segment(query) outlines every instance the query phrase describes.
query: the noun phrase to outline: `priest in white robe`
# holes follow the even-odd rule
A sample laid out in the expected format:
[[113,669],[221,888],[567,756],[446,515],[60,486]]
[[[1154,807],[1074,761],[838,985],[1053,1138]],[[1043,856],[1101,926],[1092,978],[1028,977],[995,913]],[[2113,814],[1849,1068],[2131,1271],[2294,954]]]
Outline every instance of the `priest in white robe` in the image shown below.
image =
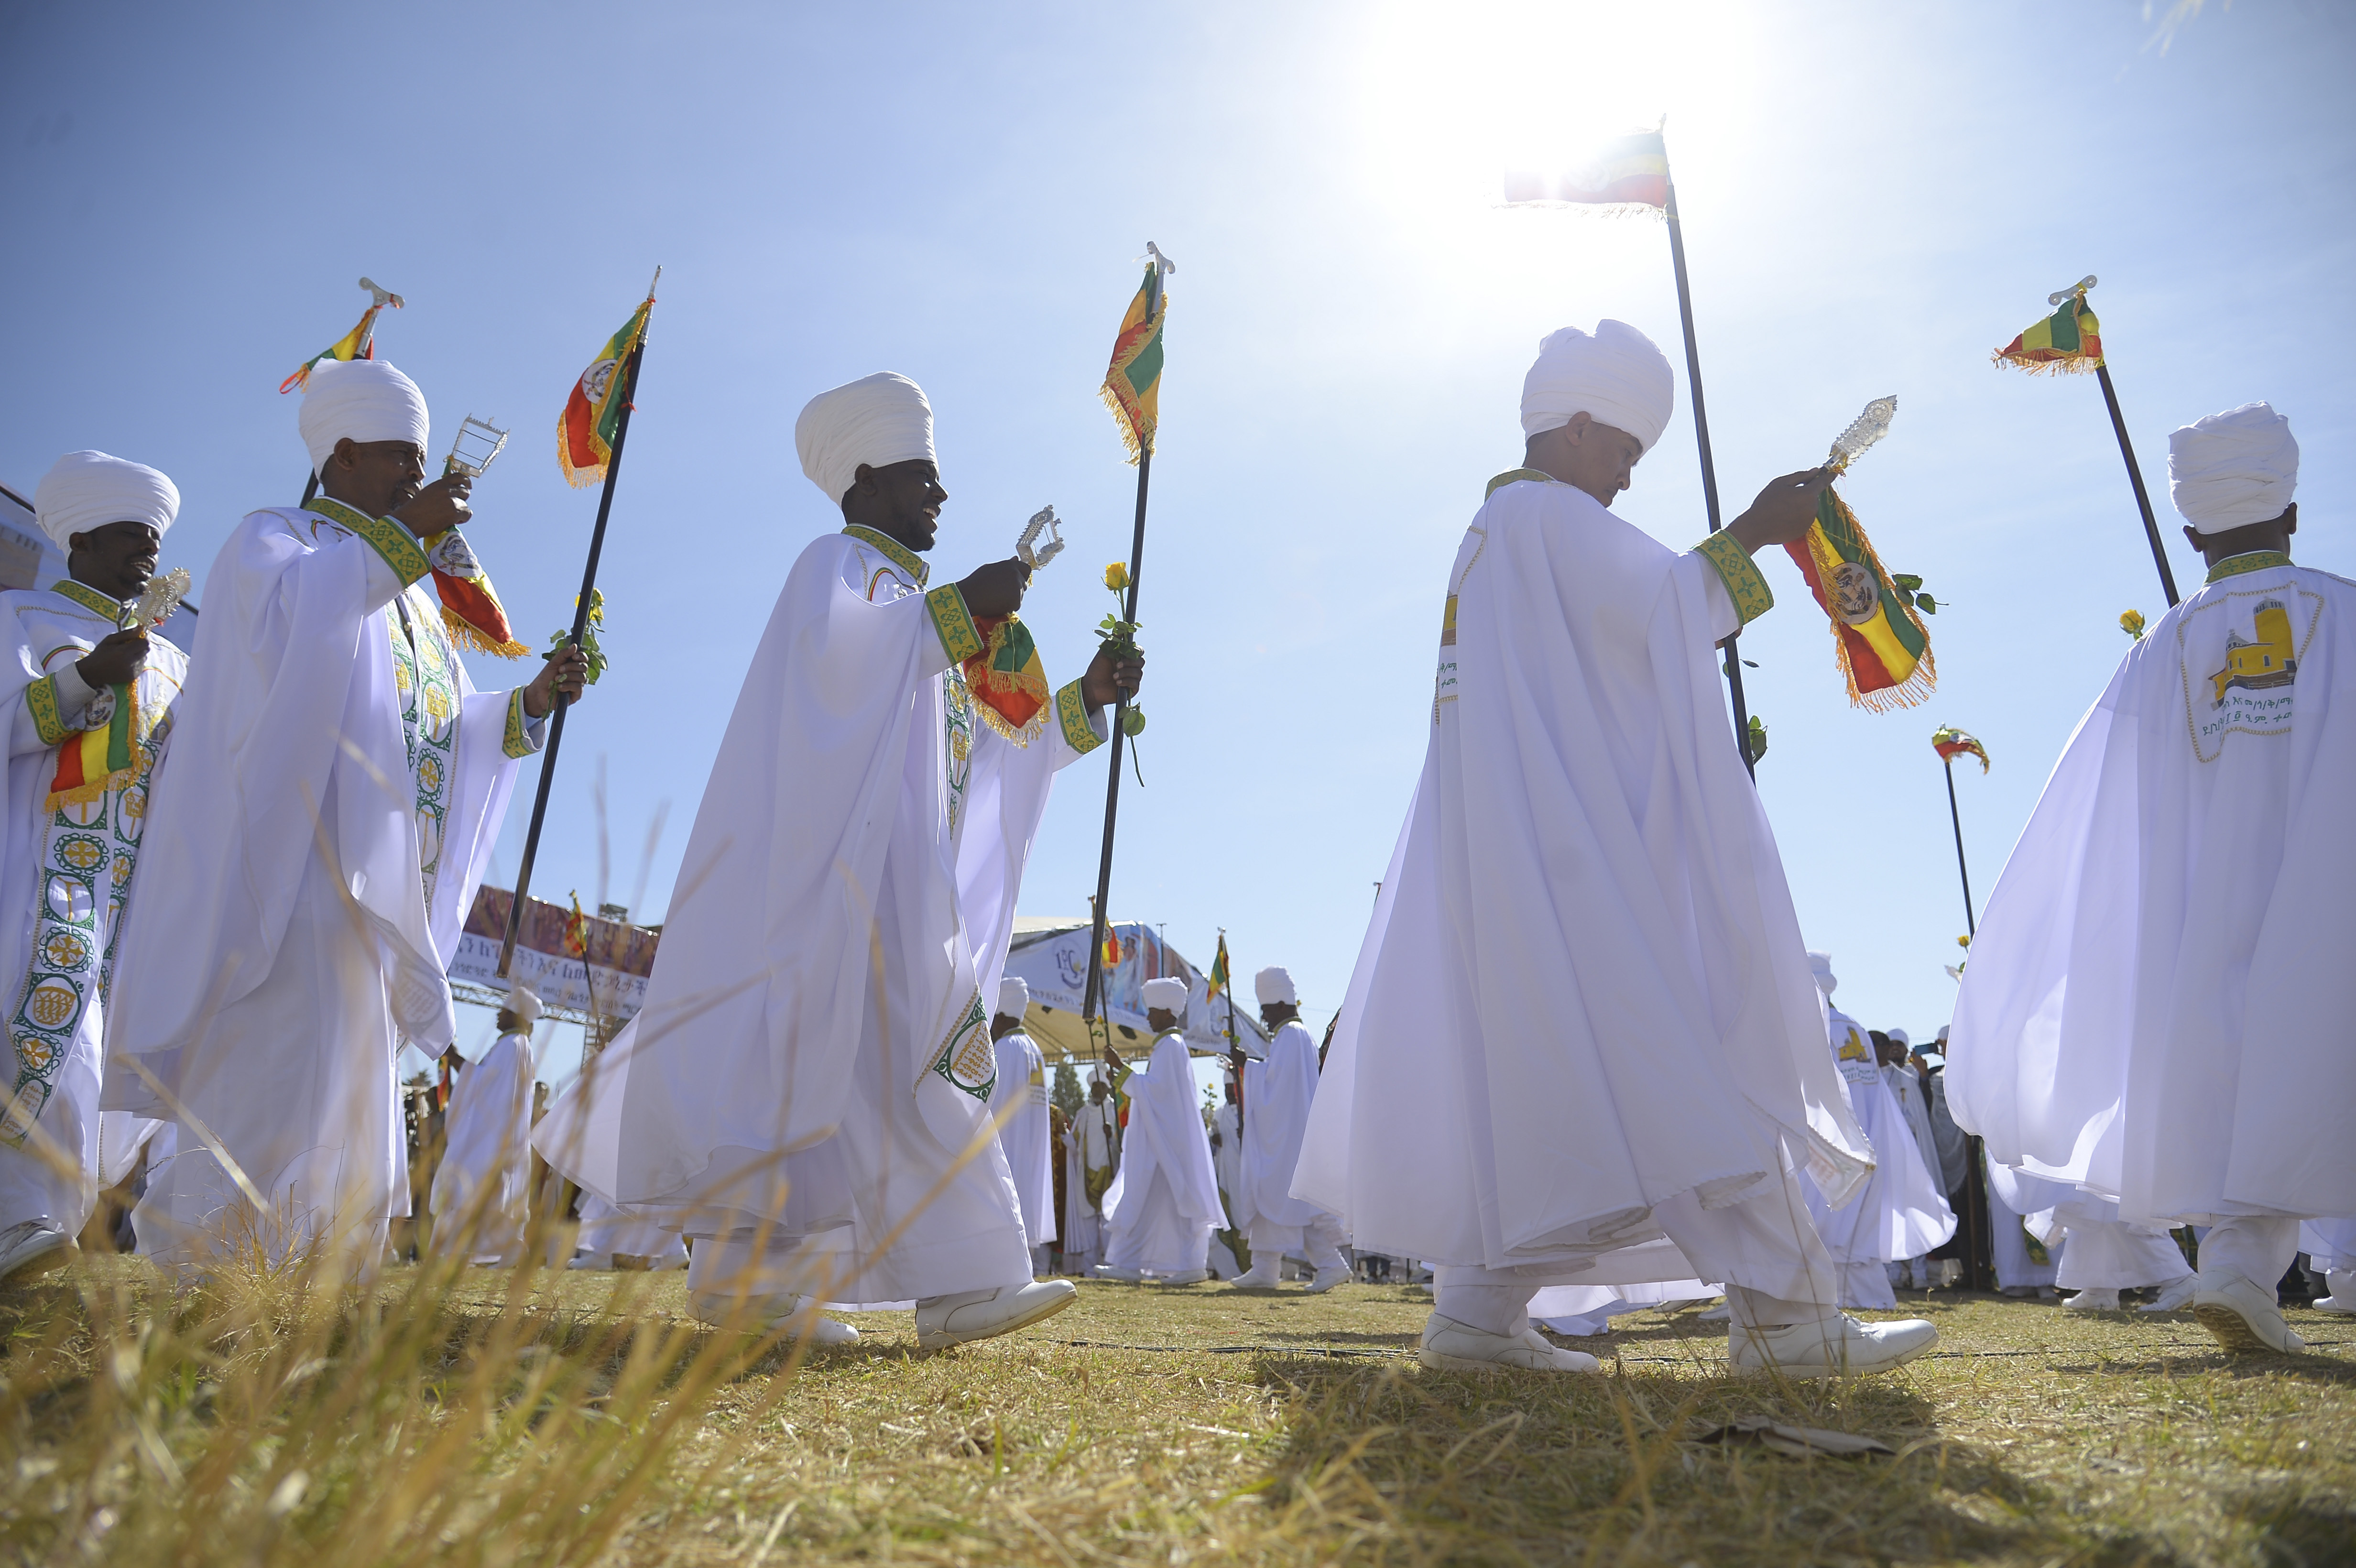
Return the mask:
[[2346,805],[2356,766],[2356,703],[2334,704],[2343,659],[2356,671],[2356,583],[2291,561],[2298,448],[2285,417],[2259,402],[2205,418],[2170,436],[2171,495],[2209,568],[2206,581],[2136,642],[2066,747],[1990,898],[1959,993],[1948,1086],[1957,1122],[1983,1137],[1990,1160],[2110,1199],[2130,1223],[2204,1224],[2194,1315],[2230,1350],[2301,1349],[2276,1305],[2276,1285],[2297,1253],[2301,1219],[2356,1212],[2356,1143],[2346,1136],[2346,1108],[2356,1102],[2356,1058],[2346,1047],[2356,976],[2344,950],[2356,923],[2356,832]]
[[1299,1017],[1298,991],[1287,969],[1271,965],[1255,976],[1255,989],[1264,1024],[1273,1032],[1265,1058],[1244,1065],[1242,1158],[1234,1223],[1246,1232],[1252,1258],[1251,1269],[1233,1282],[1237,1288],[1277,1288],[1283,1258],[1299,1257],[1314,1271],[1309,1292],[1320,1295],[1350,1278],[1350,1267],[1340,1249],[1344,1235],[1333,1216],[1312,1203],[1291,1195],[1290,1189],[1318,1082],[1317,1043]]
[[1141,670],[1100,654],[1081,678],[1050,693],[1042,676],[1027,720],[990,707],[971,683],[996,671],[1037,676],[1019,608],[1028,570],[1016,559],[982,564],[961,581],[932,585],[926,561],[947,495],[934,457],[932,410],[915,382],[887,371],[820,393],[796,422],[798,455],[837,525],[800,549],[750,665],[703,795],[643,1008],[538,1127],[535,1147],[588,1191],[694,1239],[689,1302],[707,1322],[763,1324],[825,1344],[855,1339],[855,1329],[818,1314],[819,1305],[915,1306],[918,1346],[929,1349],[1013,1331],[1070,1305],[1069,1281],[1035,1282],[1016,1189],[987,1115],[998,1074],[989,1023],[1025,863],[1056,772],[1101,743],[1105,708],[1136,685]]
[[2147,1312],[2174,1310],[2190,1306],[2194,1290],[2193,1271],[2171,1234],[2158,1225],[2120,1221],[2117,1205],[2072,1185],[2029,1176],[2009,1168],[1992,1167],[1990,1187],[2008,1211],[2020,1213],[2020,1230],[2046,1249],[2053,1287],[2073,1293],[2062,1301],[2064,1308],[2081,1311],[2120,1310],[2122,1290],[2158,1285],[2162,1294],[2141,1309]]
[[1923,1255],[1953,1235],[1958,1221],[1920,1153],[1901,1106],[1884,1079],[1876,1051],[1862,1025],[1830,1003],[1837,984],[1828,954],[1812,951],[1808,955],[1818,989],[1823,994],[1830,1049],[1852,1111],[1876,1156],[1874,1170],[1854,1197],[1837,1208],[1827,1203],[1812,1179],[1806,1182],[1810,1207],[1827,1249],[1840,1271],[1840,1304],[1846,1307],[1888,1309],[1897,1306],[1888,1264]]
[[411,1211],[395,1061],[403,1040],[432,1058],[452,1044],[456,1025],[445,975],[522,760],[535,752],[558,695],[578,697],[586,662],[569,649],[512,690],[477,691],[425,579],[436,562],[459,565],[469,483],[463,475],[426,482],[429,416],[418,388],[387,362],[364,359],[314,367],[299,421],[321,492],[305,507],[255,510],[231,532],[206,578],[189,681],[177,711],[174,764],[155,797],[144,853],[147,893],[130,909],[119,951],[127,983],[108,1020],[106,1104],[184,1122],[175,1157],[156,1169],[134,1219],[142,1251],[167,1267],[203,1273],[220,1253],[315,1254],[331,1275],[366,1273],[379,1262],[391,1220]]
[[1133,1072],[1108,1045],[1108,1062],[1130,1103],[1119,1170],[1106,1199],[1106,1261],[1093,1272],[1100,1278],[1175,1285],[1196,1283],[1207,1277],[1206,1261],[1212,1235],[1225,1222],[1198,1088],[1182,1027],[1188,994],[1185,981],[1166,977],[1147,980],[1143,987],[1148,1023],[1157,1036],[1146,1068]]
[[1067,1140],[1064,1249],[1066,1272],[1086,1275],[1102,1260],[1104,1200],[1118,1172],[1119,1136],[1117,1104],[1100,1068],[1091,1067],[1088,1077],[1087,1096],[1074,1115]]
[[1029,1003],[1028,982],[1012,975],[1000,980],[991,1028],[998,1075],[989,1111],[1015,1188],[1034,1275],[1047,1273],[1049,1246],[1058,1238],[1054,1209],[1054,1178],[1047,1078],[1044,1055],[1022,1027]]
[[2356,1218],[2336,1217],[2308,1221],[2301,1226],[2301,1246],[2309,1253],[2311,1268],[2325,1275],[2329,1293],[2311,1302],[2313,1309],[2340,1315],[2356,1315]]
[[498,1037],[483,1057],[462,1069],[452,1090],[444,1119],[444,1146],[429,1196],[436,1246],[463,1245],[471,1263],[511,1267],[523,1258],[529,1221],[532,1115],[538,1067],[532,1034],[543,1007],[530,988],[518,985],[497,1017]]
[[11,650],[0,671],[9,732],[0,816],[0,964],[9,988],[9,1077],[0,1084],[0,1280],[41,1272],[70,1260],[110,1167],[123,1173],[154,1123],[101,1110],[102,1043],[120,924],[134,891],[150,794],[162,773],[187,659],[169,640],[144,626],[123,625],[156,570],[161,541],[176,519],[180,497],[172,481],[158,470],[91,450],[63,455],[36,489],[36,523],[67,559],[67,576],[42,589],[0,593],[0,627]]
[[1772,603],[1751,552],[1804,535],[1828,475],[1820,469],[1777,478],[1730,528],[1680,555],[1606,509],[1669,421],[1675,381],[1665,358],[1634,327],[1609,321],[1549,336],[1523,388],[1524,464],[1497,476],[1462,539],[1440,605],[1427,755],[1334,1034],[1291,1191],[1340,1216],[1357,1247],[1435,1264],[1437,1302],[1422,1346],[1427,1364],[1591,1371],[1594,1359],[1551,1347],[1529,1327],[1526,1306],[1541,1285],[1724,1280],[1731,1292],[1734,1365],[1806,1377],[1883,1367],[1923,1351],[1937,1337],[1928,1323],[1862,1325],[1837,1311],[1836,1271],[1808,1215],[1796,1173],[1811,1169],[1829,1199],[1845,1200],[1870,1169],[1872,1154],[1842,1097],[1775,843],[1726,719],[1715,645]]

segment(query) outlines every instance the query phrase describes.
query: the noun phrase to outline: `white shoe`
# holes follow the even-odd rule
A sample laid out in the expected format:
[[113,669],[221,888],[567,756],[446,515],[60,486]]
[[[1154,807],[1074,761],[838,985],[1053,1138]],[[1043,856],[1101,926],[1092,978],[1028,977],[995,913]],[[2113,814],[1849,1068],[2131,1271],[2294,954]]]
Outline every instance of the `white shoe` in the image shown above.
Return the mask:
[[74,1240],[46,1217],[18,1223],[0,1232],[0,1281],[28,1279],[71,1262],[80,1251]]
[[1144,1277],[1141,1270],[1105,1264],[1096,1265],[1090,1272],[1093,1277],[1107,1280],[1134,1284],[1141,1283]]
[[2202,1270],[2196,1277],[2192,1308],[2196,1319],[2230,1352],[2263,1351],[2295,1352],[2305,1349],[2304,1339],[2288,1328],[2273,1293],[2237,1274],[2221,1270]]
[[2341,1300],[2336,1294],[2315,1299],[2310,1304],[2312,1309],[2328,1313],[2345,1315],[2356,1315],[2356,1300]]
[[1352,1271],[1345,1265],[1334,1265],[1318,1269],[1313,1279],[1307,1287],[1307,1294],[1314,1295],[1327,1292],[1350,1279]]
[[807,1339],[814,1347],[828,1348],[856,1343],[861,1337],[858,1328],[818,1314],[816,1304],[807,1297],[791,1294],[743,1296],[724,1291],[690,1291],[689,1301],[692,1313],[701,1321],[715,1327],[743,1328],[748,1320],[757,1321],[765,1330],[783,1329],[788,1339]]
[[2197,1275],[2187,1275],[2162,1288],[2160,1295],[2152,1302],[2144,1305],[2138,1309],[2148,1314],[2183,1309],[2191,1304],[2197,1286]]
[[1230,1282],[1233,1289],[1272,1290],[1279,1288],[1281,1280],[1278,1271],[1263,1261],[1255,1263],[1251,1268]]
[[919,1349],[931,1350],[1010,1333],[1063,1310],[1076,1302],[1078,1292],[1072,1283],[1061,1279],[1022,1284],[923,1299],[916,1304],[916,1317]]
[[2325,1275],[2330,1293],[2309,1304],[2316,1310],[2342,1315],[2356,1315],[2356,1273],[2340,1270],[2330,1270]]
[[1926,1320],[1909,1320],[1868,1324],[1843,1314],[1817,1322],[1763,1328],[1734,1325],[1730,1333],[1730,1360],[1735,1371],[1756,1374],[1772,1371],[1795,1379],[1843,1376],[1887,1370],[1926,1352],[1938,1341],[1937,1328]]
[[1185,1285],[1202,1282],[1209,1278],[1210,1275],[1208,1269],[1194,1269],[1164,1275],[1156,1275],[1153,1282],[1166,1285]]
[[1730,1322],[1730,1304],[1725,1300],[1720,1300],[1718,1305],[1697,1315],[1697,1322]]
[[2122,1309],[2117,1288],[2098,1289],[2088,1288],[2081,1290],[2062,1303],[2064,1310],[2094,1311],[2116,1311]]
[[1534,1328],[1514,1337],[1494,1334],[1433,1312],[1422,1331],[1419,1358],[1424,1366],[1443,1370],[1483,1371],[1503,1368],[1558,1372],[1595,1372],[1601,1365],[1593,1356],[1552,1345]]

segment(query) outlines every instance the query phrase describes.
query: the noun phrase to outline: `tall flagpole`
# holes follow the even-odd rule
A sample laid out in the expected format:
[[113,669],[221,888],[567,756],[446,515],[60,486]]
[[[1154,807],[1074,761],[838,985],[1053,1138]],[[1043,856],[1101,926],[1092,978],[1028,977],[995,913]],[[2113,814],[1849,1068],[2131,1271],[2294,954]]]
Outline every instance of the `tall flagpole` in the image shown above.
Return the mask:
[[[644,325],[624,367],[620,405],[601,497],[571,630],[570,647],[581,647],[594,594],[595,581],[630,418],[648,331]],[[518,939],[542,830],[570,700],[558,692],[541,764],[526,844],[523,851],[496,973],[507,978]]]
[[[1109,881],[1113,860],[1122,750],[1127,733],[1121,721],[1129,708],[1126,699],[1118,699],[1110,726],[1110,763],[1097,892],[1094,900],[1089,967],[1082,1012],[1084,1024],[1092,1025],[1101,1016],[1103,947],[1107,926]],[[1151,451],[1151,439],[1141,442],[1132,541],[1122,620],[1136,623],[1148,503]],[[1147,320],[1151,321],[1160,307],[1165,264],[1158,255],[1148,282]]]
[[[1721,530],[1720,507],[1709,436],[1680,220],[1673,177],[1666,181],[1665,206],[1691,392],[1708,529],[1712,535]],[[1749,720],[1741,672],[1738,635],[1729,636],[1724,643],[1724,672],[1729,684],[1738,750],[1746,770],[1755,777],[1755,763],[1750,750]]]
[[1952,772],[1952,756],[1943,756],[1962,890],[1966,917],[1967,935],[1976,937],[1973,901],[1970,891],[1956,796]]
[[2171,608],[2179,603],[2179,596],[2148,496],[2133,450],[2106,363],[2097,365],[2096,373],[2119,445],[2168,603]]

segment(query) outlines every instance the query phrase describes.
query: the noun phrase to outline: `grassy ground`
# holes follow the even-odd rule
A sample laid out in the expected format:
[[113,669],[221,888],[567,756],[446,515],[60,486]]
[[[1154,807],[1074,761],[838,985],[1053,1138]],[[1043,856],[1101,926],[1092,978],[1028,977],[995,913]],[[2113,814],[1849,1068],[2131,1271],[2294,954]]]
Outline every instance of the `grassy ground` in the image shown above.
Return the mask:
[[[921,1358],[906,1314],[862,1317],[863,1343],[796,1362],[781,1348],[700,1329],[685,1317],[682,1275],[468,1274],[424,1299],[390,1282],[373,1316],[345,1302],[305,1332],[284,1304],[173,1304],[134,1263],[107,1259],[0,1297],[0,1556],[26,1562],[1024,1563],[1379,1563],[2314,1564],[2356,1562],[2356,1322],[2295,1312],[2309,1356],[2228,1359],[2186,1315],[2075,1315],[2028,1302],[1943,1296],[1905,1307],[1940,1323],[1940,1350],[1891,1376],[1777,1389],[1725,1376],[1723,1329],[1649,1313],[1582,1347],[1605,1360],[1603,1377],[1433,1374],[1410,1358],[1427,1297],[1355,1285],[1322,1297],[1084,1284],[1077,1307],[1023,1335]],[[1881,1437],[1898,1457],[1814,1459],[1686,1441],[1691,1429],[1747,1412]]]

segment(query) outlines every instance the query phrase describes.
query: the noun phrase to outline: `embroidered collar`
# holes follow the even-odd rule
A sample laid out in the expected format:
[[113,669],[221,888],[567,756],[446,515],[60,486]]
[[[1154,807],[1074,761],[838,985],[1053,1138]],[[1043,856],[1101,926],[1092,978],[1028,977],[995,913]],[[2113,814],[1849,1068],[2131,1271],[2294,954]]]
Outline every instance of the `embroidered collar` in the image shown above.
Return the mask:
[[1559,484],[1563,482],[1541,471],[1527,467],[1516,467],[1490,479],[1484,493],[1484,499],[1505,485],[1522,481],[1531,481],[1547,484]]
[[919,588],[927,585],[928,565],[905,547],[888,536],[862,525],[851,524],[845,527],[841,532],[880,551],[915,580]]
[[2226,578],[2272,568],[2292,565],[2291,558],[2286,552],[2272,550],[2259,550],[2229,557],[2211,569],[2205,580],[2207,583],[2213,584]]
[[374,521],[359,509],[321,493],[301,508],[357,531],[365,531]]
[[125,604],[69,577],[51,585],[53,592],[118,624],[125,613]]

